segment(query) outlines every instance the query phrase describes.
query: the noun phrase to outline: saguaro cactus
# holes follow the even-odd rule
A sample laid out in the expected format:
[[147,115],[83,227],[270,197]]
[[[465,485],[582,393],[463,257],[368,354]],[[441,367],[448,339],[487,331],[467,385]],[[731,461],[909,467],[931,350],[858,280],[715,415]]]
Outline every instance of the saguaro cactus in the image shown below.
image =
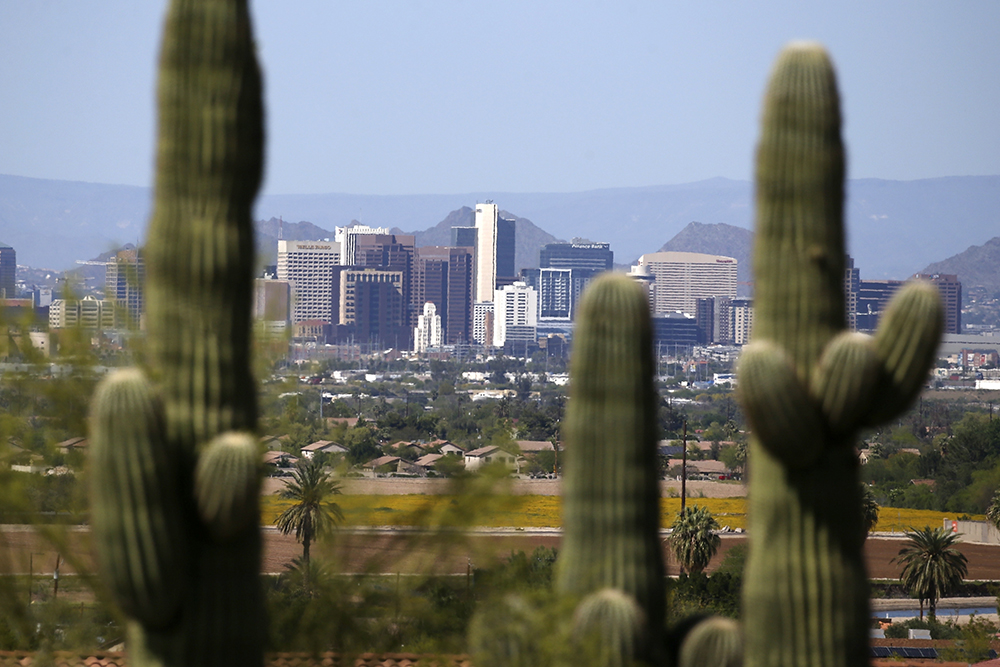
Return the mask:
[[256,397],[249,361],[249,331],[254,250],[251,207],[261,179],[263,144],[261,88],[246,0],[173,0],[168,14],[160,62],[158,151],[155,207],[148,240],[147,321],[148,367],[113,374],[98,388],[92,407],[92,515],[99,565],[129,617],[129,660],[136,665],[261,665],[264,627],[262,590],[260,586],[259,459],[255,437]]
[[634,597],[642,614],[622,616],[644,620],[646,628],[634,633],[639,639],[623,637],[614,640],[620,646],[636,646],[636,658],[653,664],[661,659],[665,601],[664,568],[659,532],[659,491],[656,454],[658,397],[653,382],[654,365],[650,316],[644,291],[632,280],[622,274],[604,274],[589,287],[582,300],[576,330],[571,370],[571,393],[563,425],[568,449],[564,483],[564,533],[561,553],[557,563],[557,589],[561,594],[583,596],[609,587]]
[[941,332],[942,310],[935,286],[915,282],[899,291],[874,338],[845,331],[843,225],[844,153],[841,141],[839,100],[833,67],[824,49],[814,44],[792,44],[781,54],[772,74],[765,100],[756,176],[755,316],[753,341],[744,351],[739,365],[740,395],[752,429],[750,495],[750,552],[744,584],[746,660],[747,665],[867,665],[868,588],[862,557],[863,534],[856,457],[851,446],[859,428],[890,418],[908,406],[923,384]]

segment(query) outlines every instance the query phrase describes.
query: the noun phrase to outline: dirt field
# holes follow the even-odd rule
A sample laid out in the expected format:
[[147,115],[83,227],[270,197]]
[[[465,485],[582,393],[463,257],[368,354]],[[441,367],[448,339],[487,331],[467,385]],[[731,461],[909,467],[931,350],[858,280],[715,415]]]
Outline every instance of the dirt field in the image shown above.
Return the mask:
[[[556,530],[530,531],[503,530],[431,535],[404,530],[387,531],[341,531],[326,543],[314,545],[313,554],[329,556],[337,561],[342,571],[419,572],[465,573],[470,564],[475,567],[486,566],[494,559],[516,550],[529,551],[540,545],[559,546],[560,536]],[[89,531],[75,529],[61,533],[62,548],[58,550],[33,530],[14,526],[4,526],[0,532],[0,572],[27,574],[30,567],[35,575],[51,577],[58,553],[61,559],[61,574],[72,574],[78,564],[83,570],[93,570]],[[894,579],[899,577],[899,566],[891,562],[902,546],[903,538],[877,534],[867,540],[865,554],[870,575],[874,578]],[[272,528],[265,528],[263,572],[280,573],[295,558],[301,555],[302,547],[291,537],[282,535]],[[1000,580],[1000,546],[962,543],[958,548],[969,558],[968,578],[975,580]],[[732,546],[745,542],[746,535],[731,534],[722,536],[722,547],[707,569],[714,572]],[[678,567],[668,558],[668,571],[676,575]]]

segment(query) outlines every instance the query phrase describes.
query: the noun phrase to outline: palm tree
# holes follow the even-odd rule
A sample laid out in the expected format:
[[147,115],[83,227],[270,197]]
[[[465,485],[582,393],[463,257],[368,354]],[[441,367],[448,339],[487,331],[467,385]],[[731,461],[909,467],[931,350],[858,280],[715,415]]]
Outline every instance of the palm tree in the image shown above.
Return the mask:
[[668,539],[671,547],[682,569],[690,573],[702,572],[716,552],[721,543],[721,538],[712,531],[719,529],[718,524],[707,508],[702,506],[693,506],[684,510],[673,523],[671,533]]
[[999,529],[1000,529],[1000,488],[995,493],[989,506],[986,511],[986,516],[990,523]]
[[967,560],[964,554],[953,547],[958,539],[958,534],[949,532],[941,528],[932,529],[928,526],[906,534],[909,540],[893,561],[898,561],[904,566],[900,578],[904,588],[917,596],[920,602],[920,618],[923,619],[923,606],[925,599],[929,605],[928,618],[934,620],[936,616],[936,604],[939,598],[946,595],[962,581],[967,573]]
[[867,485],[862,484],[862,519],[865,538],[877,525],[880,509],[873,492]]
[[341,494],[340,484],[331,478],[318,460],[303,460],[298,464],[285,488],[279,494],[282,498],[294,500],[294,504],[283,511],[275,520],[275,524],[282,534],[288,534],[294,531],[296,540],[303,543],[303,565],[308,568],[311,542],[318,536],[326,532],[342,522],[344,517],[339,505],[329,500],[330,496]]

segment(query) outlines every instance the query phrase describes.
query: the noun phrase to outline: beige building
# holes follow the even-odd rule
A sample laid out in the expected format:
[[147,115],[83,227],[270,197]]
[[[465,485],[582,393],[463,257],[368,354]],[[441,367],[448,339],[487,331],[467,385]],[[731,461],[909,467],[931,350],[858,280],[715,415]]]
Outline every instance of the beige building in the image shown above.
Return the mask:
[[308,320],[321,320],[328,323],[335,323],[334,314],[333,269],[340,264],[340,243],[328,241],[304,241],[278,240],[277,274],[278,280],[290,282],[292,295],[291,318],[292,323]]
[[650,274],[655,278],[654,297],[654,316],[677,311],[692,314],[697,313],[697,299],[718,296],[733,298],[737,297],[737,260],[730,257],[684,252],[659,252],[642,255],[639,260],[640,266],[647,267]]

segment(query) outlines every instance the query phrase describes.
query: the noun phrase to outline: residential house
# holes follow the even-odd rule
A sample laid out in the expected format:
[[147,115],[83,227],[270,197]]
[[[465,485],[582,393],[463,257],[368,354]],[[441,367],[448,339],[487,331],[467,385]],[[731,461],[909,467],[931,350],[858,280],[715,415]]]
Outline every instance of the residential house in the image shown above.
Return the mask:
[[81,451],[86,449],[88,445],[87,437],[74,437],[55,444],[61,453],[66,454],[72,451]]
[[312,460],[316,453],[338,455],[347,453],[347,448],[333,441],[319,440],[301,448],[301,452],[304,458]]
[[372,460],[362,465],[362,469],[377,474],[383,474],[399,470],[399,464],[402,459],[398,456],[390,456],[386,455]]
[[512,468],[516,466],[516,456],[499,448],[498,446],[487,446],[465,453],[464,458],[466,470],[472,471],[490,463],[500,462]]

